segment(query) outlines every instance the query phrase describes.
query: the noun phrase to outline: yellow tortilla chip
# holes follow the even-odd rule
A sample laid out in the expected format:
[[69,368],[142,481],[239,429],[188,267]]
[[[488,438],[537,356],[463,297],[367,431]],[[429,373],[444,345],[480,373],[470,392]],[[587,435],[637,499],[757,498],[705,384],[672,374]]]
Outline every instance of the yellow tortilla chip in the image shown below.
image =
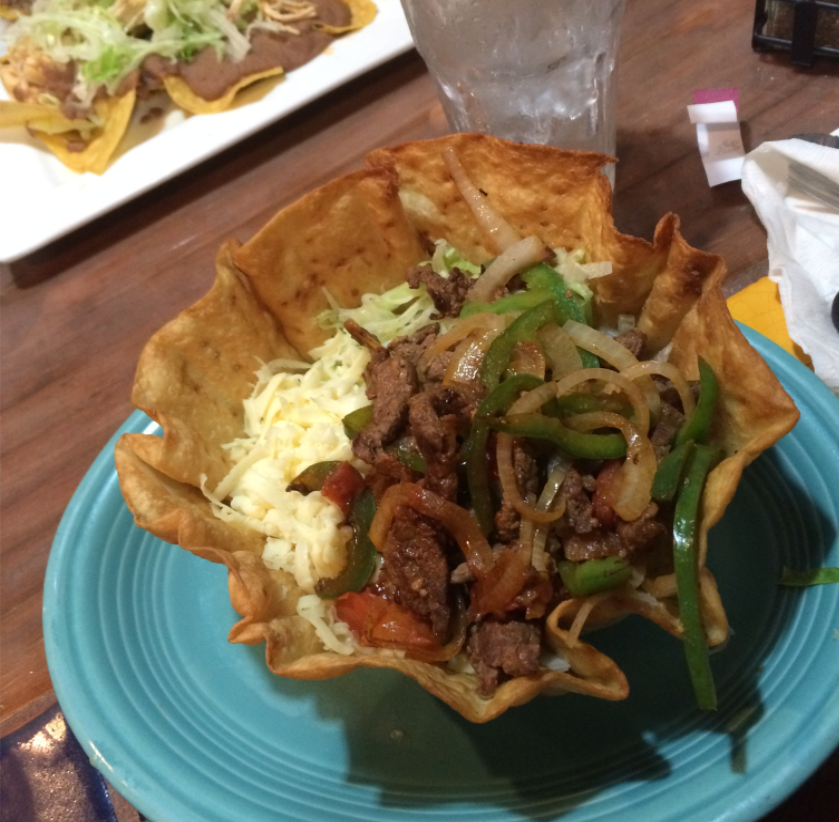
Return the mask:
[[359,667],[386,667],[404,672],[471,721],[484,722],[540,693],[576,692],[606,699],[624,699],[629,687],[617,664],[578,636],[582,617],[591,628],[637,613],[679,637],[682,631],[672,575],[647,580],[644,594],[621,589],[595,599],[565,601],[547,619],[545,640],[568,662],[568,671],[548,670],[504,682],[490,697],[478,696],[476,675],[387,653],[339,654],[324,649],[310,624],[295,613],[302,591],[289,573],[268,569],[261,560],[263,537],[234,523],[215,519],[200,491],[203,476],[211,489],[231,466],[224,445],[243,434],[241,401],[248,392],[253,369],[242,359],[250,354],[266,360],[297,350],[301,355],[325,338],[315,318],[327,305],[324,287],[344,306],[356,306],[365,292],[380,292],[402,281],[408,268],[428,257],[430,242],[445,238],[480,263],[495,253],[448,175],[440,153],[453,146],[470,177],[489,197],[494,207],[522,234],[536,234],[548,245],[587,249],[592,259],[611,259],[614,273],[594,281],[596,311],[605,317],[633,311],[645,325],[656,348],[673,341],[671,358],[689,379],[697,377],[697,358],[701,353],[718,375],[720,399],[712,437],[726,456],[709,477],[703,498],[700,533],[701,598],[709,645],[725,640],[729,629],[713,576],[704,566],[708,532],[732,498],[744,466],[794,426],[799,413],[771,371],[731,321],[720,287],[725,271],[722,259],[690,248],[680,236],[676,217],[663,218],[651,243],[619,234],[611,221],[609,185],[599,170],[610,157],[515,144],[484,135],[454,136],[372,152],[367,169],[336,179],[280,212],[245,246],[229,243],[221,251],[214,290],[152,338],[138,365],[133,401],[164,427],[165,438],[129,434],[117,443],[116,462],[123,493],[140,526],[199,555],[228,566],[231,602],[242,618],[231,630],[229,641],[248,644],[265,643],[267,667],[281,676],[314,680],[340,675]]
[[74,131],[83,132],[93,130],[93,125],[90,121],[81,119],[69,119],[53,106],[49,106],[36,103],[0,100],[0,127],[25,126],[40,131],[53,134]]
[[352,21],[348,26],[338,27],[340,26],[321,25],[317,28],[330,34],[339,35],[351,32],[358,30],[371,23],[375,18],[377,14],[377,6],[370,0],[343,0],[349,8],[352,14]]
[[121,97],[102,100],[95,103],[95,109],[97,116],[103,125],[93,130],[91,138],[84,149],[80,151],[71,151],[68,145],[68,141],[63,134],[52,134],[35,130],[36,134],[65,166],[78,173],[90,172],[101,175],[106,169],[129,125],[135,102],[136,92],[132,90]]
[[213,100],[206,100],[195,94],[189,86],[181,77],[173,75],[166,76],[163,81],[167,92],[175,104],[191,114],[210,114],[219,113],[227,110],[233,105],[235,97],[239,91],[263,79],[283,74],[283,67],[275,67],[243,78],[233,86],[222,96]]

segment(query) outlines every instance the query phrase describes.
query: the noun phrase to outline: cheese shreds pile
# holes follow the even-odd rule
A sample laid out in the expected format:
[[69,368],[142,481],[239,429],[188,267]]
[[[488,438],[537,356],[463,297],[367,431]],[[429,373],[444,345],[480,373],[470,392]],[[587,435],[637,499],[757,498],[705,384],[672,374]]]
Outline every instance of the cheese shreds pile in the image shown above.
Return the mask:
[[[244,402],[244,428],[247,436],[228,445],[237,464],[214,491],[216,515],[241,521],[267,535],[263,559],[268,567],[289,571],[303,590],[312,594],[318,578],[338,575],[346,563],[346,544],[352,532],[341,524],[344,518],[339,508],[316,492],[305,495],[285,490],[290,481],[311,464],[325,460],[353,461],[351,444],[343,430],[342,417],[368,403],[362,374],[369,359],[369,353],[342,329],[312,354],[316,361],[302,374],[281,369],[307,364],[278,361],[262,367],[257,373],[257,383],[251,397]],[[229,506],[219,503],[229,497]]]

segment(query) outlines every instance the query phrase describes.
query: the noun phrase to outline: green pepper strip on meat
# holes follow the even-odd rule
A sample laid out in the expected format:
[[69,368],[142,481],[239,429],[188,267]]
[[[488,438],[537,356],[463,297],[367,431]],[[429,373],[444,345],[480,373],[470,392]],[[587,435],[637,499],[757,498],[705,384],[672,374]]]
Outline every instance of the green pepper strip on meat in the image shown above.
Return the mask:
[[699,505],[707,475],[718,459],[719,453],[717,449],[704,445],[696,445],[686,470],[685,478],[677,499],[674,515],[674,565],[681,622],[684,630],[684,647],[693,688],[700,708],[713,711],[717,705],[716,691],[710,665],[707,641],[701,613],[697,541],[697,524]]
[[486,420],[495,414],[506,411],[522,392],[532,390],[542,385],[544,381],[533,375],[521,374],[512,377],[497,385],[483,400],[478,407],[475,418],[465,445],[467,481],[476,518],[484,534],[489,534],[493,527],[494,516],[487,465],[487,443],[490,430]]
[[564,585],[572,597],[585,597],[623,585],[629,580],[632,570],[628,561],[618,556],[605,557],[607,558],[593,559],[577,563],[566,560],[560,561],[557,566]]
[[335,599],[347,593],[360,591],[370,578],[376,567],[378,552],[369,537],[369,532],[376,510],[375,500],[371,491],[366,487],[354,501],[349,520],[353,530],[353,535],[347,547],[348,561],[343,571],[333,578],[322,578],[316,583],[315,592],[322,599]]
[[700,378],[700,395],[694,411],[678,432],[674,440],[674,446],[679,446],[689,440],[693,440],[698,443],[705,442],[709,434],[718,393],[718,383],[712,367],[700,356],[698,363]]
[[627,443],[622,434],[596,434],[576,431],[563,425],[559,420],[539,413],[528,413],[488,419],[485,423],[492,429],[516,436],[547,440],[557,446],[567,455],[575,458],[596,460],[613,459],[625,456],[627,451]]

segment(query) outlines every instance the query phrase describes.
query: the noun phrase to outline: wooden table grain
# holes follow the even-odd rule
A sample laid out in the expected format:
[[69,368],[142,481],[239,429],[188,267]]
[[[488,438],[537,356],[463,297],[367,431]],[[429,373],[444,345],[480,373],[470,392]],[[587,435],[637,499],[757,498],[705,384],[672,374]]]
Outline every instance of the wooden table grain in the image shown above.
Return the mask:
[[[41,624],[42,587],[51,541],[70,497],[99,451],[132,410],[130,392],[137,356],[151,333],[206,292],[213,281],[215,251],[227,236],[245,241],[278,209],[339,174],[361,166],[365,153],[378,146],[441,135],[449,130],[422,61],[413,52],[337,90],[220,155],[45,248],[0,270],[0,513],[3,531],[0,551],[0,730],[5,736],[50,706],[55,699],[46,664]],[[756,55],[749,46],[755,4],[749,0],[628,0],[618,66],[618,165],[614,212],[619,230],[651,239],[657,219],[670,210],[681,216],[683,234],[692,245],[726,256],[731,274],[728,289],[734,291],[764,274],[767,267],[766,234],[737,182],[709,189],[685,109],[697,88],[738,87],[743,136],[747,151],[766,140],[783,139],[798,133],[829,131],[839,126],[839,63],[818,62],[811,70],[792,67],[784,55]],[[769,822],[827,822],[838,817],[839,754],[835,754],[790,799],[764,818]]]

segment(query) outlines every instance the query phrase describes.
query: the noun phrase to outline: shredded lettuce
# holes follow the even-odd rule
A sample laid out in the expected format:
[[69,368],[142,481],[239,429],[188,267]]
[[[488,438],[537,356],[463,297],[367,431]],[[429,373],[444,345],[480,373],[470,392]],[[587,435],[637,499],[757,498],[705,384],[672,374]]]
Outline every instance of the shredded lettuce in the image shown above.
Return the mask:
[[465,273],[477,277],[482,271],[482,267],[468,261],[461,252],[444,240],[435,242],[435,251],[431,261],[432,268],[437,274],[448,275],[454,267]]
[[140,66],[145,58],[153,54],[170,59],[189,60],[208,45],[215,48],[219,59],[241,60],[250,51],[250,41],[241,31],[242,13],[252,14],[253,4],[245,4],[234,19],[228,19],[229,0],[35,0],[30,15],[23,15],[7,28],[2,37],[11,49],[26,39],[26,52],[41,52],[57,63],[64,64],[72,61],[80,66],[72,96],[83,105],[89,105],[102,87],[113,95],[129,74]]

